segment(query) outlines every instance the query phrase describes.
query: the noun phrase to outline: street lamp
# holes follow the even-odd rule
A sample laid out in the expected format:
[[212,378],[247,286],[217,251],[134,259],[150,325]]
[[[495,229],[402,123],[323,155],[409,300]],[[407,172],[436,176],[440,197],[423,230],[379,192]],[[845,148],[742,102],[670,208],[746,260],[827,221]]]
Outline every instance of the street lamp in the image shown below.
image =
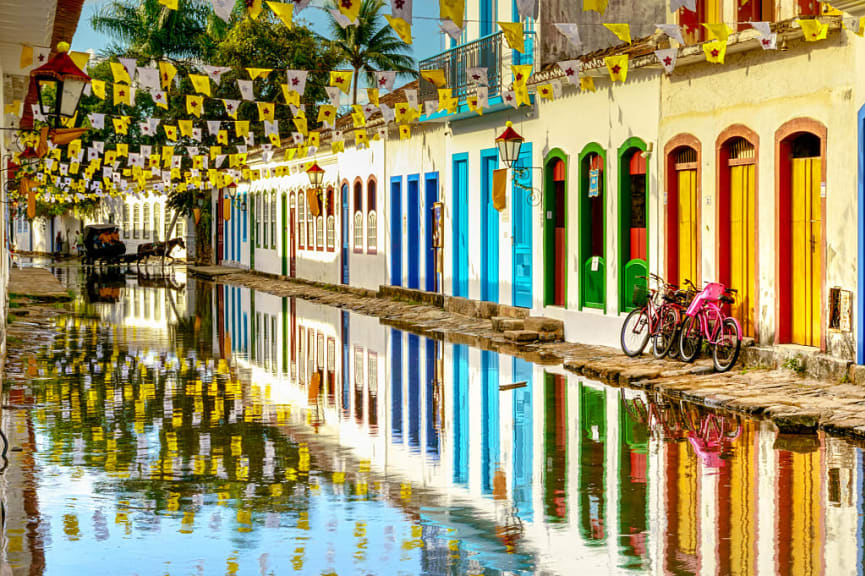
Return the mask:
[[320,167],[317,162],[313,162],[312,166],[309,167],[306,171],[310,181],[311,186],[317,190],[321,188],[322,183],[325,172],[325,170]]
[[43,116],[47,119],[53,119],[53,125],[55,129],[59,127],[61,117],[70,118],[75,116],[84,87],[92,80],[77,66],[68,54],[69,44],[65,42],[60,42],[57,47],[57,54],[45,64],[33,70],[30,74],[36,85],[40,109]]
[[525,139],[513,129],[512,122],[508,121],[506,125],[506,130],[495,140],[502,162],[510,169],[519,158],[521,147]]

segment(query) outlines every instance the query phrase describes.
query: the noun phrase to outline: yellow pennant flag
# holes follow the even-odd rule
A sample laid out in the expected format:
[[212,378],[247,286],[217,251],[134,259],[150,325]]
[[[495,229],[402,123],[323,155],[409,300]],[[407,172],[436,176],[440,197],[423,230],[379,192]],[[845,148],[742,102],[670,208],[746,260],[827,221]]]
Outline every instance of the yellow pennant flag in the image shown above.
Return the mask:
[[204,97],[200,95],[186,95],[186,105],[187,113],[192,114],[197,117],[201,117],[203,106],[203,101]]
[[82,144],[80,139],[76,139],[68,144],[67,149],[67,156],[70,157],[77,156],[81,149]]
[[281,140],[279,135],[275,133],[271,133],[267,136],[271,144],[275,147],[281,147]]
[[129,121],[130,117],[126,116],[121,117],[112,119],[116,134],[126,135],[128,132]]
[[320,145],[320,133],[316,131],[312,132],[309,132],[308,137],[308,146],[318,148]]
[[340,0],[338,3],[339,11],[347,17],[349,21],[354,22],[358,17],[361,5],[361,0]]
[[290,88],[288,84],[281,84],[282,92],[287,105],[291,105],[300,106],[300,94]]
[[193,120],[179,120],[178,124],[181,135],[187,137],[193,137]]
[[593,77],[589,76],[581,76],[580,79],[580,87],[581,91],[586,92],[595,92],[596,90]]
[[162,5],[171,10],[177,10],[178,8],[178,0],[158,0],[158,3]]
[[376,107],[380,106],[379,93],[378,88],[367,88],[367,92],[369,103]]
[[614,34],[622,41],[626,43],[631,44],[632,42],[630,30],[630,25],[626,23],[605,23],[604,26]]
[[369,146],[368,136],[365,129],[355,130],[355,141],[358,148],[362,146],[367,147]]
[[332,123],[335,119],[337,110],[335,106],[331,105],[323,105],[319,107],[319,111],[317,121],[320,122],[328,122]]
[[703,23],[702,25],[706,28],[709,40],[719,40],[725,42],[727,41],[731,30],[725,23]]
[[254,21],[257,20],[262,10],[262,0],[253,0],[250,2],[246,2],[248,16]]
[[342,92],[348,95],[351,85],[353,71],[330,71],[330,86],[339,87]]
[[531,101],[530,96],[528,88],[525,84],[519,85],[515,83],[513,89],[514,93],[516,97],[517,107],[524,105],[531,106]]
[[33,50],[32,46],[26,45],[22,45],[22,49],[20,57],[20,68],[27,68],[33,64]]
[[411,25],[407,22],[404,19],[385,14],[384,17],[403,42],[410,45],[413,43]]
[[284,157],[284,162],[288,162],[294,159],[296,155],[298,149],[294,148],[289,148],[285,150]]
[[119,159],[119,157],[128,157],[128,143],[116,143],[116,155]]
[[202,94],[206,96],[211,96],[210,78],[206,75],[193,74],[189,74],[189,78],[192,83],[194,88],[197,93]]
[[432,70],[420,70],[420,76],[438,88],[442,88],[446,86],[447,82],[446,80],[444,71],[440,69],[436,69]]
[[413,118],[413,110],[408,103],[401,103],[396,105],[395,112],[395,118],[398,123],[410,123]]
[[510,48],[520,53],[525,53],[525,38],[523,24],[520,22],[500,22],[497,23],[503,31],[507,43]]
[[532,65],[528,64],[529,65],[516,65],[512,66],[512,71],[514,79],[515,92],[517,87],[525,87],[528,80],[531,74]]
[[477,95],[467,96],[467,104],[470,110],[471,111],[475,112],[480,115],[483,115],[483,109],[479,105],[478,99]]
[[727,44],[726,41],[714,40],[713,41],[704,43],[703,48],[707,61],[714,63],[723,64],[724,62]]
[[803,32],[806,41],[817,41],[826,39],[828,30],[828,24],[824,24],[816,19],[799,19],[798,21]]
[[284,24],[287,28],[291,29],[293,25],[293,15],[294,5],[290,2],[285,3],[268,1],[267,4],[271,9]]
[[274,103],[258,102],[255,104],[257,104],[259,115],[259,121],[273,121],[274,119],[275,107]]
[[605,12],[608,4],[608,0],[583,0],[583,10],[588,11],[592,10],[597,12],[603,15]]
[[123,104],[131,105],[131,88],[129,85],[119,84],[113,84],[113,99],[114,105]]
[[298,131],[305,136],[308,134],[308,123],[306,118],[298,116],[293,121]]
[[453,21],[456,26],[461,29],[463,28],[465,8],[465,0],[439,0],[440,6],[440,19],[443,20],[449,19]]
[[113,75],[113,79],[115,83],[120,82],[127,84],[131,84],[131,79],[126,69],[121,62],[110,62],[109,64]]
[[266,79],[268,75],[272,72],[272,69],[266,68],[246,68],[246,69],[250,76],[250,79],[254,81],[255,79],[260,78],[264,78]]
[[[224,145],[228,145],[228,134],[227,130],[219,130],[217,134],[217,140],[218,144]],[[213,153],[213,147],[210,152]]]
[[552,101],[554,100],[554,92],[550,84],[543,84],[537,87],[537,92],[541,99]]
[[73,51],[69,52],[69,56],[80,70],[85,71],[90,59],[90,54],[86,52],[81,52]]
[[91,85],[92,93],[102,100],[105,100],[106,96],[106,85],[105,81],[93,79],[91,81]]
[[362,105],[353,105],[353,109],[351,115],[354,127],[357,128],[363,127],[366,125],[366,121]]
[[237,137],[244,137],[248,136],[249,132],[249,121],[236,121],[235,124],[235,131]]
[[605,58],[605,62],[611,77],[611,81],[614,82],[618,81],[624,83],[626,80],[628,72],[628,54],[623,55],[609,56]]
[[[176,141],[178,136],[178,130],[177,126],[162,124],[167,139],[172,141]],[[164,155],[164,148],[163,150],[163,157]]]
[[411,135],[411,129],[410,125],[399,125],[400,140],[405,140],[410,139]]
[[163,90],[168,90],[177,72],[176,67],[172,63],[165,61],[159,61],[159,67],[160,79]]

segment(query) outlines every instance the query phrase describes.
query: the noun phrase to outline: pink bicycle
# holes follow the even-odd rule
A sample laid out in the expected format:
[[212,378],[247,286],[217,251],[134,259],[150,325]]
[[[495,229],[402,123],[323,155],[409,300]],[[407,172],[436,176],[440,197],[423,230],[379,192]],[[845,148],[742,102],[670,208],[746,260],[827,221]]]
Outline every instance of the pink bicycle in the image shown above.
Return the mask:
[[727,288],[719,283],[709,283],[694,299],[686,311],[680,334],[679,343],[680,358],[686,362],[693,362],[700,353],[704,339],[713,349],[713,358],[715,369],[719,372],[726,372],[732,368],[739,356],[741,345],[741,330],[736,318],[726,316],[721,306],[722,303],[733,303],[736,290]]

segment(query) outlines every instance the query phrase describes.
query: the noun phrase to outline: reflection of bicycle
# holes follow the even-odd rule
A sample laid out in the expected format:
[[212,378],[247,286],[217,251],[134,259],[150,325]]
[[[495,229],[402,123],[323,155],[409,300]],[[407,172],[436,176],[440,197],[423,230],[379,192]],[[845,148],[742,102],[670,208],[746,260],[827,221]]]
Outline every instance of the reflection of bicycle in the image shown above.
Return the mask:
[[687,426],[681,410],[673,403],[658,393],[648,396],[648,406],[641,395],[628,399],[625,389],[621,389],[621,398],[625,408],[632,420],[645,426],[653,433],[660,433],[663,439],[672,440],[683,439],[687,432]]
[[702,415],[698,422],[694,420],[692,411],[691,429],[688,438],[695,452],[707,467],[719,468],[724,466],[724,459],[728,458],[732,450],[733,443],[739,438],[741,431],[740,423],[733,418],[710,412]]

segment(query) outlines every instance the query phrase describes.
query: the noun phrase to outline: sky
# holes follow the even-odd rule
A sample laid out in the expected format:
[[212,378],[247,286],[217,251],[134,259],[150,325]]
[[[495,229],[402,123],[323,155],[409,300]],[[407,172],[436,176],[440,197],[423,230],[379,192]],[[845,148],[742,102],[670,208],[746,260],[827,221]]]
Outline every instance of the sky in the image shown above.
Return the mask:
[[[414,2],[413,45],[413,56],[418,60],[433,56],[443,50],[441,36],[438,25],[438,2]],[[77,30],[72,42],[72,49],[78,51],[88,51],[92,49],[97,53],[110,44],[111,39],[94,31],[90,24],[90,19],[100,6],[111,0],[85,0]],[[297,15],[310,22],[312,30],[324,35],[327,31],[325,13],[313,6],[323,6],[324,0],[313,0],[312,5]],[[384,12],[389,12],[389,8],[385,8]]]

